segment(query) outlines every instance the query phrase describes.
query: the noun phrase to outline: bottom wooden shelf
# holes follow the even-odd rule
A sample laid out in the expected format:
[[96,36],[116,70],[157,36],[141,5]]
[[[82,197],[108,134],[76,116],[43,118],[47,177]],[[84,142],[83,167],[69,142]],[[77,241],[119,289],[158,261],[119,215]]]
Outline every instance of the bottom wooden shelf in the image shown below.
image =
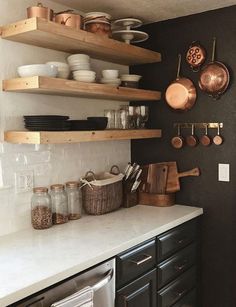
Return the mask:
[[161,137],[161,130],[155,129],[139,129],[135,130],[113,130],[91,131],[62,131],[58,132],[50,131],[41,131],[37,132],[27,131],[6,131],[4,134],[4,141],[17,144],[48,144],[71,143],[87,142],[96,141],[121,140],[135,139],[156,138]]

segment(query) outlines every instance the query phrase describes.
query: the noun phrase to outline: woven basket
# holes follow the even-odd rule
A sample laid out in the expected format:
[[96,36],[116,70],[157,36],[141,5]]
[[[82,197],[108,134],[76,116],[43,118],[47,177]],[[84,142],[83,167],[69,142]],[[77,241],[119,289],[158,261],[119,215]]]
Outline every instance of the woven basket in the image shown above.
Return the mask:
[[[82,188],[82,194],[83,206],[86,212],[87,213],[93,215],[100,215],[111,212],[121,207],[123,194],[122,187],[122,176],[113,173],[113,169],[117,166],[111,168],[110,173],[99,174],[97,175],[92,172],[88,172],[85,176],[82,181],[85,182],[89,182],[89,184],[85,184]],[[111,182],[114,181],[113,183],[106,184],[106,182]],[[95,185],[96,183],[102,186]],[[109,179],[106,177],[110,177]]]

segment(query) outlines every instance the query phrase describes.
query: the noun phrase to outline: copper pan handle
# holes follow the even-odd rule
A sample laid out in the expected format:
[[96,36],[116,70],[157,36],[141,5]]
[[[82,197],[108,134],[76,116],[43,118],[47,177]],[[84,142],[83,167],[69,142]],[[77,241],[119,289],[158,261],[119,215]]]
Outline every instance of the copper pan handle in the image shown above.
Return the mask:
[[175,78],[179,79],[180,75],[180,71],[181,63],[182,59],[181,54],[178,54],[178,60],[177,73],[177,77]]
[[212,62],[216,61],[215,60],[215,56],[216,46],[216,37],[214,37],[213,40],[212,57]]

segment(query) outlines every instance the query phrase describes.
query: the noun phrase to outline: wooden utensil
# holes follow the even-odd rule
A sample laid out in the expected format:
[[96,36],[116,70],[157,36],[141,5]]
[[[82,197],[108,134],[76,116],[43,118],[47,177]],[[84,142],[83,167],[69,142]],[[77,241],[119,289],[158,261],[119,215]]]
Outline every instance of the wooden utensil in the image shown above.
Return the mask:
[[208,134],[208,126],[206,123],[205,128],[205,133],[200,139],[200,143],[204,146],[208,146],[210,145],[212,141],[209,135]]
[[181,149],[183,147],[184,143],[184,139],[181,135],[180,126],[178,123],[177,128],[177,136],[175,136],[171,139],[171,143],[173,147],[177,149]]
[[223,138],[220,134],[220,124],[218,124],[217,130],[217,134],[213,139],[214,144],[219,146],[220,145],[223,143]]
[[195,147],[198,143],[198,139],[196,135],[194,135],[194,132],[195,128],[194,123],[192,126],[191,135],[187,136],[186,139],[186,144],[191,147]]
[[156,164],[150,164],[148,168],[148,174],[147,181],[149,188],[149,193],[157,193],[157,173],[158,165]]
[[179,178],[190,176],[200,176],[200,172],[199,168],[194,168],[191,170],[184,172],[178,173],[177,164],[175,161],[173,162],[169,162],[157,163],[160,165],[167,165],[168,167],[168,172],[166,188],[166,193],[172,193],[176,192],[180,190],[180,183]]

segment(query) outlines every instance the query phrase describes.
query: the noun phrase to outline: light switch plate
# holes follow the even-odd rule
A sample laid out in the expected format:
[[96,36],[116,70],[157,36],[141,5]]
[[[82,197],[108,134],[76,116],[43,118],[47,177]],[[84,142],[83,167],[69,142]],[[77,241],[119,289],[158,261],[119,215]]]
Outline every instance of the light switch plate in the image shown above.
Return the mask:
[[218,163],[218,181],[229,182],[230,180],[230,165],[228,164],[224,164],[220,163],[219,165]]

